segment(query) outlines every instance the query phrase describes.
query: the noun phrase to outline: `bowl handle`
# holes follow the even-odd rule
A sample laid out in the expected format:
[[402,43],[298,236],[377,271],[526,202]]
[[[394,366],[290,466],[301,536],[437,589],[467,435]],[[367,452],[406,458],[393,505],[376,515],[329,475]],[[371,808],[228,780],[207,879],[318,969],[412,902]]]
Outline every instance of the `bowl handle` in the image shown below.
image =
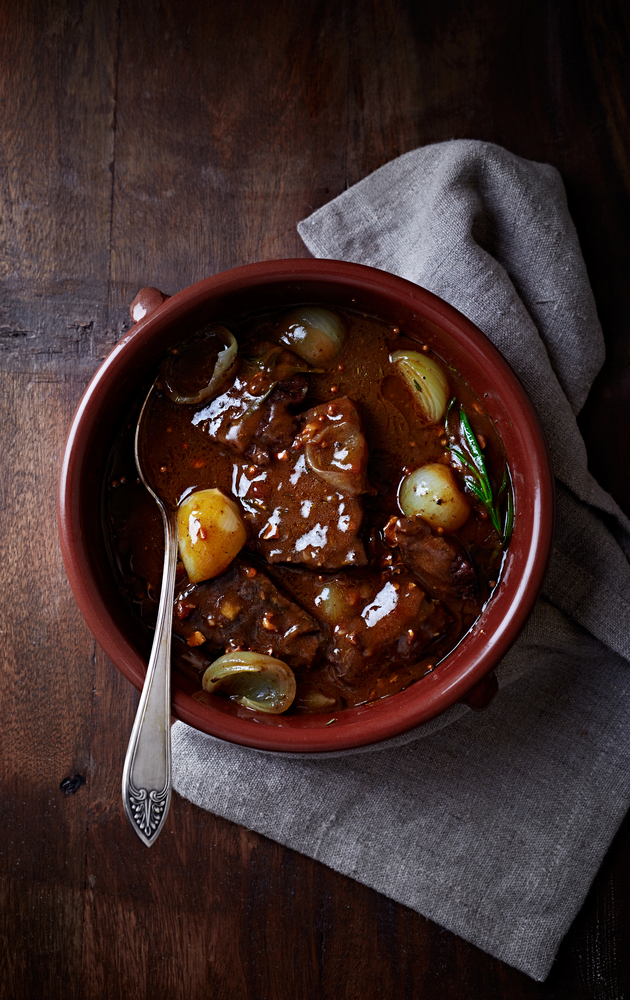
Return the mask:
[[132,320],[136,323],[148,316],[166,301],[170,296],[151,286],[141,288],[131,303],[129,309]]
[[462,701],[471,708],[477,711],[481,711],[487,708],[499,690],[498,681],[495,672],[491,670],[481,681],[476,684]]

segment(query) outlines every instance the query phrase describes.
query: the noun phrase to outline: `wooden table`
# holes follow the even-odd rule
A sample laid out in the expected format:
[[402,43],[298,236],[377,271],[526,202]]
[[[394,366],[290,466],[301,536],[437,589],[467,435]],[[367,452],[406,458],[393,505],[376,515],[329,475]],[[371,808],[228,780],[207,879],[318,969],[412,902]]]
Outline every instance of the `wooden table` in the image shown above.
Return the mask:
[[546,984],[537,984],[404,907],[271,841],[208,814],[175,796],[165,830],[149,852],[131,831],[122,811],[119,777],[138,696],[100,652],[80,617],[65,577],[56,536],[54,493],[70,417],[92,373],[129,324],[127,305],[140,286],[153,283],[168,293],[228,267],[262,259],[308,255],[296,233],[297,221],[393,157],[424,144],[459,136],[494,141],[523,156],[555,164],[563,176],[603,324],[609,357],[580,419],[595,476],[630,513],[629,449],[630,165],[627,158],[630,7],[619,0],[277,0],[142,2],[138,0],[59,0],[48,4],[2,0],[0,82],[0,332],[2,405],[2,694],[2,911],[1,996],[18,998],[167,997],[273,1000],[431,998],[622,998],[630,991],[630,823],[623,825]]

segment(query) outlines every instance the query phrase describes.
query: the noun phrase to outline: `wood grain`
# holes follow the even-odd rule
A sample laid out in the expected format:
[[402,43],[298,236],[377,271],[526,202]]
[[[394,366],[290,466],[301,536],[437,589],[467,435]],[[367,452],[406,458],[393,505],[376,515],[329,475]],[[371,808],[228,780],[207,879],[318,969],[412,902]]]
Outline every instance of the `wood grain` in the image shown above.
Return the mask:
[[[138,696],[96,647],[73,602],[56,543],[54,497],[65,433],[87,379],[129,324],[126,305],[147,282],[172,292],[223,268],[264,258],[308,255],[295,230],[297,221],[388,160],[419,145],[455,137],[480,138],[558,167],[564,179],[602,320],[609,357],[580,419],[594,473],[630,513],[630,342],[628,338],[630,238],[627,59],[630,48],[630,9],[619,0],[477,0],[476,4],[403,0],[235,0],[229,5],[121,0],[59,0],[49,3],[0,1],[0,407],[4,460],[0,489],[3,548],[1,631],[1,993],[9,997],[214,997],[224,1000],[340,1000],[464,998],[468,1000],[614,1000],[630,995],[630,824],[624,823],[545,984],[538,984],[414,913],[317,863],[175,798],[163,834],[148,852],[128,828],[120,801],[120,774]],[[63,792],[60,783],[79,774],[85,782]]]

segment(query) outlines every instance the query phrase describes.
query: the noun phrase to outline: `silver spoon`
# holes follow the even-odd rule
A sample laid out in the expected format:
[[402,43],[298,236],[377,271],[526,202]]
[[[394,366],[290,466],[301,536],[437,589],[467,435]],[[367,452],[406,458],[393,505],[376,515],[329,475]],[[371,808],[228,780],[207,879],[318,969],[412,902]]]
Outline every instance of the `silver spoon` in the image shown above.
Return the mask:
[[161,591],[155,633],[146,676],[126,755],[122,780],[123,801],[126,814],[134,830],[146,846],[151,846],[158,837],[168,813],[171,795],[171,742],[170,725],[171,695],[170,691],[172,614],[177,556],[177,532],[176,509],[166,503],[154,490],[146,477],[142,457],[142,424],[155,386],[151,386],[137,422],[135,438],[135,460],[140,479],[159,507],[163,520],[165,551]]

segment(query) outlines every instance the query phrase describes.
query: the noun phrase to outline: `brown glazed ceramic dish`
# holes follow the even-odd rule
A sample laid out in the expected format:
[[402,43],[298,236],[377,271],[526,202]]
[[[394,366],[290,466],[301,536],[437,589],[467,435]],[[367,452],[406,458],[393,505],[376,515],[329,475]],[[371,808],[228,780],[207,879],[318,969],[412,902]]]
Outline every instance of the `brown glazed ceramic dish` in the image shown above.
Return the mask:
[[503,440],[513,479],[516,521],[500,582],[474,627],[435,670],[399,694],[359,708],[331,714],[280,716],[247,713],[226,699],[209,708],[192,699],[193,683],[175,672],[173,679],[173,714],[195,728],[219,738],[258,749],[289,752],[331,752],[373,744],[409,731],[464,699],[474,707],[483,707],[496,687],[493,670],[521,632],[541,588],[551,548],[554,517],[554,485],[546,444],[536,413],[514,373],[482,333],[459,312],[425,290],[399,277],[369,267],[336,261],[296,259],[265,262],[236,268],[196,283],[169,298],[154,290],[146,290],[135,301],[135,326],[123,337],[97,372],[82,399],[70,431],[61,474],[59,501],[59,530],[64,561],[74,594],[89,628],[110,659],[139,690],[142,686],[148,653],[147,642],[120,596],[110,565],[101,523],[101,497],[107,457],[120,422],[165,351],[203,324],[254,310],[276,309],[302,302],[315,302],[367,312],[402,328],[410,327],[452,364],[482,396]]

